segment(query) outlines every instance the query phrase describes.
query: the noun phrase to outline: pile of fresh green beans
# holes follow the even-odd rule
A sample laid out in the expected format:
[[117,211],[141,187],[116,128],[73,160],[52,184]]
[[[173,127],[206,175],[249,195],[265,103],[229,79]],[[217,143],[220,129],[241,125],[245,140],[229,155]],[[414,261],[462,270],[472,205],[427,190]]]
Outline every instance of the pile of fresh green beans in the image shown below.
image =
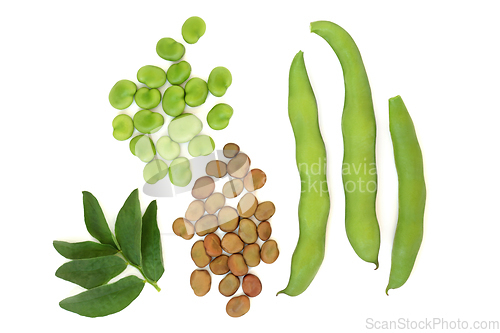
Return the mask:
[[[377,176],[375,155],[376,123],[369,81],[360,53],[352,37],[340,26],[328,21],[311,22],[311,31],[325,39],[336,54],[342,67],[345,86],[345,100],[341,124],[344,146],[342,173],[345,196],[345,226],[348,239],[356,254],[363,260],[379,266],[380,231],[376,213]],[[326,151],[320,132],[316,100],[308,78],[302,51],[292,61],[289,77],[288,113],[295,137],[297,166],[302,185],[298,211],[300,235],[292,258],[290,279],[286,288],[278,293],[296,296],[305,291],[313,280],[321,265],[325,254],[326,229],[330,207],[330,200],[326,176]],[[412,121],[400,96],[389,99],[389,111],[390,127],[399,182],[399,214],[392,252],[392,263],[389,281],[386,291],[401,287],[409,278],[422,240],[424,208],[426,196],[422,156]],[[312,166],[320,161],[320,174],[311,172]],[[313,182],[320,187],[307,186]]]

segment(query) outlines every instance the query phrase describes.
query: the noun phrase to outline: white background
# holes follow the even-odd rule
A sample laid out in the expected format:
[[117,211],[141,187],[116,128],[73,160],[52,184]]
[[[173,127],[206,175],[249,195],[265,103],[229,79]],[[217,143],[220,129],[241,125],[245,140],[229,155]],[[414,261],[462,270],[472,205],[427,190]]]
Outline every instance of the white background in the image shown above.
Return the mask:
[[[254,1],[247,3],[208,1],[33,1],[4,3],[1,16],[2,174],[2,239],[0,243],[2,258],[1,326],[15,331],[44,328],[53,332],[140,331],[175,332],[201,330],[208,332],[234,330],[238,332],[308,330],[359,332],[366,330],[369,317],[376,321],[443,319],[449,322],[499,321],[498,300],[500,295],[498,259],[500,247],[498,127],[500,58],[498,9],[495,1],[418,1],[410,5],[395,1],[307,1]],[[212,67],[223,65],[233,72],[233,84],[222,99],[212,97],[196,112],[203,120],[210,107],[221,101],[233,105],[234,115],[228,128],[217,133],[205,125],[203,133],[213,136],[218,150],[227,142],[236,142],[252,158],[252,166],[266,171],[269,182],[257,193],[259,200],[272,200],[278,209],[271,222],[281,253],[274,265],[261,264],[252,270],[263,282],[262,294],[251,300],[250,312],[236,320],[224,313],[227,300],[216,290],[220,277],[213,277],[212,289],[206,297],[195,297],[188,283],[194,267],[189,254],[192,243],[171,234],[172,220],[183,215],[191,198],[189,193],[158,200],[165,264],[160,294],[147,284],[139,297],[124,311],[104,318],[88,319],[61,309],[57,302],[82,290],[54,276],[56,269],[66,261],[52,248],[52,240],[78,241],[91,239],[84,226],[81,191],[88,190],[98,198],[111,226],[124,200],[132,190],[139,187],[143,211],[153,198],[142,193],[142,162],[130,154],[127,143],[112,138],[111,120],[119,113],[108,104],[109,89],[120,79],[134,80],[138,68],[149,63],[167,69],[170,63],[158,57],[154,49],[159,38],[172,37],[180,42],[182,22],[193,14],[204,18],[208,30],[196,45],[186,45],[186,58],[193,67],[192,75],[207,79]],[[344,228],[344,198],[341,179],[342,143],[340,124],[344,94],[342,71],[336,56],[324,39],[309,32],[309,22],[328,19],[347,29],[358,45],[370,80],[377,121],[377,155],[379,182],[377,209],[381,232],[380,269],[359,259],[349,245]],[[295,165],[294,140],[287,114],[288,72],[292,58],[302,49],[320,110],[321,131],[327,147],[330,195],[332,200],[324,263],[310,287],[300,297],[275,296],[288,282],[290,262],[298,235],[297,207],[301,185]],[[390,254],[397,216],[397,180],[388,125],[388,98],[401,94],[414,121],[424,157],[427,191],[424,240],[410,279],[402,288],[384,294],[390,268]],[[134,104],[127,112],[139,110]]]

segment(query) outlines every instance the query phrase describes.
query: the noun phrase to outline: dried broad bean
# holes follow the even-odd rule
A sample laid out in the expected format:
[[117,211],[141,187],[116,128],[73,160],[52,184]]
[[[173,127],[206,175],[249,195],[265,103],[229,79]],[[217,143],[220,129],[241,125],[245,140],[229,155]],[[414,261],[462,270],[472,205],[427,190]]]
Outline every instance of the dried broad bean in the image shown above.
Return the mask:
[[212,273],[213,273],[217,275],[221,275],[225,274],[229,272],[228,261],[228,256],[223,254],[222,254],[211,261],[209,266]]
[[205,249],[204,242],[203,240],[197,240],[193,245],[191,251],[191,255],[192,259],[196,266],[202,268],[208,265],[212,259],[212,257],[207,254]]
[[224,251],[228,253],[232,254],[240,252],[244,248],[244,244],[240,237],[236,234],[232,232],[227,232],[223,237],[221,241],[221,245]]
[[113,136],[116,140],[123,141],[129,139],[132,135],[134,131],[134,125],[133,121],[131,117],[125,114],[120,114],[115,117],[112,122],[113,132]]
[[237,154],[232,160],[228,162],[227,166],[227,170],[229,175],[235,178],[242,178],[246,176],[249,170],[251,162],[249,158],[246,154],[242,153]]
[[166,73],[166,76],[169,82],[173,85],[180,85],[186,81],[189,77],[191,73],[191,66],[188,62],[184,61],[180,61],[179,63],[172,64],[168,69]]
[[227,104],[223,103],[219,103],[212,108],[207,115],[207,122],[210,127],[215,130],[221,130],[227,127],[231,118],[233,114],[233,108]]
[[133,137],[129,144],[130,151],[133,155],[138,157],[142,162],[148,162],[152,160],[156,154],[156,150],[153,141],[147,136],[143,135],[140,135]]
[[252,274],[248,274],[243,277],[242,286],[243,291],[247,296],[251,297],[255,297],[259,295],[261,293],[262,289],[262,285],[260,279],[256,276]]
[[233,180],[226,182],[223,187],[222,191],[223,195],[227,198],[234,198],[238,196],[243,191],[244,187],[243,183],[244,182],[239,179],[233,179]]
[[166,89],[163,96],[162,103],[162,108],[167,115],[174,117],[176,117],[180,115],[184,112],[186,104],[185,101],[185,91],[181,86],[173,85]]
[[169,168],[169,177],[172,184],[176,186],[182,187],[187,186],[190,182],[192,178],[192,174],[190,168],[190,163],[188,159],[184,157],[178,157],[171,162]]
[[158,152],[161,157],[167,160],[173,160],[179,156],[180,152],[180,145],[172,140],[167,136],[163,136],[158,139],[158,140],[156,144],[156,148]]
[[240,219],[239,229],[238,234],[242,241],[247,244],[251,244],[256,242],[258,238],[257,231],[257,227],[253,221],[249,219]]
[[241,295],[241,296],[234,297],[230,299],[226,306],[226,311],[229,316],[234,317],[240,317],[247,313],[249,311],[250,307],[250,302],[249,298],[245,295]]
[[278,258],[279,254],[279,250],[276,241],[272,240],[268,240],[262,245],[261,250],[261,260],[266,263],[269,264],[273,263]]
[[214,160],[207,163],[206,167],[206,171],[207,175],[212,176],[217,178],[221,178],[225,176],[227,173],[227,167],[226,163],[223,162],[218,160]]
[[267,178],[266,174],[261,170],[259,169],[253,169],[245,176],[244,181],[244,185],[246,190],[250,192],[254,191],[261,188],[265,185]]
[[270,237],[272,230],[270,223],[268,221],[264,221],[260,223],[259,224],[257,228],[257,232],[260,239],[264,241],[267,241]]
[[194,270],[191,275],[190,280],[190,284],[193,291],[197,296],[203,296],[207,294],[210,290],[211,284],[211,277],[209,272],[205,270]]
[[210,136],[206,135],[198,135],[189,142],[188,149],[189,154],[193,157],[203,156],[207,156],[213,152],[215,148],[215,144],[213,140]]
[[187,219],[191,221],[196,221],[201,218],[204,214],[205,210],[205,205],[203,201],[199,200],[194,200],[194,201],[190,203],[186,211],[185,215],[186,219]]
[[121,110],[128,108],[132,103],[134,99],[134,96],[137,90],[137,86],[134,82],[127,80],[120,80],[113,86],[109,94],[108,98],[111,105],[115,108]]
[[196,180],[195,184],[194,184],[191,192],[193,197],[197,199],[204,199],[210,196],[213,192],[215,188],[215,183],[213,179],[211,177],[207,176],[203,176]]
[[207,199],[204,204],[204,207],[208,214],[214,214],[220,209],[224,206],[226,200],[223,194],[218,192],[210,195]]
[[137,76],[138,81],[146,85],[150,88],[159,88],[163,86],[166,82],[167,78],[165,71],[159,67],[150,65],[142,66],[138,71]]
[[218,223],[217,216],[213,215],[206,215],[201,218],[195,223],[195,230],[197,235],[200,236],[204,236],[207,234],[215,232],[218,228]]
[[248,267],[246,263],[242,254],[238,253],[234,253],[229,256],[228,262],[228,266],[230,270],[234,275],[238,276],[242,276],[248,273]]
[[275,208],[274,204],[270,201],[266,201],[259,204],[254,214],[255,218],[260,221],[264,221],[269,219],[273,216],[275,212]]
[[206,30],[206,24],[202,18],[194,16],[187,19],[182,26],[182,35],[184,40],[189,44],[193,44],[197,42],[204,34]]
[[169,168],[167,164],[162,160],[158,159],[154,159],[144,166],[143,173],[143,177],[145,181],[149,184],[154,184],[165,177],[168,173]]
[[213,69],[210,74],[208,80],[208,88],[212,94],[217,97],[222,97],[226,92],[232,82],[232,76],[229,70],[224,67],[220,66]]
[[194,232],[194,227],[190,221],[184,218],[181,217],[176,219],[173,223],[172,228],[175,234],[187,240],[191,239],[194,235],[195,231]]
[[150,89],[146,87],[141,87],[143,88],[138,89],[135,95],[135,100],[137,105],[141,108],[146,109],[150,109],[154,108],[159,105],[159,104],[161,100],[161,94],[159,90],[154,88]]
[[234,295],[238,289],[240,285],[240,279],[233,274],[229,273],[220,281],[219,286],[219,292],[223,295],[227,297]]
[[176,117],[169,123],[168,128],[168,132],[171,139],[176,142],[181,143],[187,142],[193,139],[197,135],[202,131],[203,125],[201,121],[194,115],[189,113],[185,113],[180,115]]
[[200,78],[194,78],[189,79],[185,86],[185,101],[188,106],[192,107],[196,107],[201,105],[205,102],[208,95],[208,87],[206,82]]
[[223,151],[223,155],[228,158],[232,158],[236,156],[240,151],[240,149],[238,145],[234,143],[228,143],[224,146]]
[[221,241],[218,235],[214,233],[211,233],[206,235],[203,241],[206,252],[209,256],[213,257],[217,257],[221,255],[222,254]]
[[185,46],[178,42],[177,43],[174,39],[166,37],[168,38],[163,38],[159,40],[156,46],[156,51],[159,56],[164,59],[170,61],[177,61],[181,59],[185,52]]
[[258,202],[256,197],[251,193],[246,193],[240,200],[237,206],[238,214],[239,212],[240,217],[244,218],[248,218],[252,216],[255,212],[258,205]]
[[245,261],[249,267],[255,267],[259,265],[261,260],[260,255],[260,247],[257,243],[253,243],[248,245],[244,247],[242,254],[245,260]]
[[141,110],[135,114],[133,119],[135,128],[141,133],[150,134],[157,132],[163,126],[164,122],[164,118],[161,114],[147,110]]
[[232,207],[228,206],[227,206],[220,208],[218,215],[218,221],[220,229],[225,232],[230,232],[235,231],[239,224],[239,216],[237,210]]

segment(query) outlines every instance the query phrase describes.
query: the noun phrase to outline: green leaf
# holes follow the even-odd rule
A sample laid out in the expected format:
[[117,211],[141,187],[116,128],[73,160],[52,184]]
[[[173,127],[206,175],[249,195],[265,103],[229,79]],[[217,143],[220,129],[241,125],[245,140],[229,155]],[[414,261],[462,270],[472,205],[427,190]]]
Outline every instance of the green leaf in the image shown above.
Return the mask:
[[142,241],[141,245],[142,253],[142,268],[147,278],[153,281],[157,282],[161,277],[164,272],[160,231],[157,224],[157,206],[156,199],[150,203],[142,218]]
[[105,285],[88,290],[74,296],[62,300],[59,304],[61,308],[87,317],[100,317],[109,315],[120,311],[127,307],[130,303],[138,297],[144,287],[144,281],[135,276],[127,276],[114,283]]
[[117,256],[104,256],[106,257],[101,257],[86,259],[77,259],[63,264],[56,272],[56,276],[60,278],[79,285],[87,289],[90,289],[107,283],[114,277],[124,271],[128,264],[121,258]]
[[115,227],[116,238],[121,248],[123,255],[127,258],[129,262],[137,266],[141,266],[141,242],[142,220],[140,204],[138,196],[138,191],[136,188],[129,196],[120,210],[117,216]]
[[62,241],[53,241],[53,245],[57,252],[58,252],[63,256],[68,259],[81,259],[92,258],[111,255],[115,254],[119,251],[111,245],[104,244],[88,241],[73,243],[66,242]]
[[103,244],[107,244],[112,246],[118,248],[108,225],[105,218],[101,208],[96,198],[89,192],[83,191],[84,218],[87,229],[90,234],[100,242]]

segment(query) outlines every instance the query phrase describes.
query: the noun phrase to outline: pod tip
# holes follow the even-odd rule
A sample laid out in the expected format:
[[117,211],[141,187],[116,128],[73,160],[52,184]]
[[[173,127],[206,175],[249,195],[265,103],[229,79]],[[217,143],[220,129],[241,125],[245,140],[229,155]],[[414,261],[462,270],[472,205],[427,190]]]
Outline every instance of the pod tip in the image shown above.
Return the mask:
[[385,291],[386,295],[389,296],[388,291],[392,288],[388,288],[390,287],[388,286]]

